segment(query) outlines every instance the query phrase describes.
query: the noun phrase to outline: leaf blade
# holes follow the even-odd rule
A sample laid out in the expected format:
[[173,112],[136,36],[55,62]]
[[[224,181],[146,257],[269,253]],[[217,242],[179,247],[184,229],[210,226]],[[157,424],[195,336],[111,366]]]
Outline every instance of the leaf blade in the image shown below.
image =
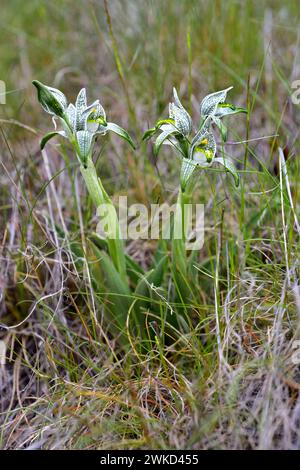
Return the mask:
[[235,183],[236,187],[240,186],[239,185],[240,178],[238,173],[232,161],[228,158],[221,157],[217,157],[214,159],[214,163],[218,163],[224,166],[225,169],[233,176]]
[[46,145],[47,144],[49,140],[58,135],[65,137],[66,137],[64,132],[62,131],[53,131],[44,135],[40,142],[40,147],[42,151]]
[[111,131],[118,135],[129,143],[131,147],[132,147],[135,151],[136,147],[128,132],[117,124],[111,122],[107,122],[107,126],[105,126],[108,131]]

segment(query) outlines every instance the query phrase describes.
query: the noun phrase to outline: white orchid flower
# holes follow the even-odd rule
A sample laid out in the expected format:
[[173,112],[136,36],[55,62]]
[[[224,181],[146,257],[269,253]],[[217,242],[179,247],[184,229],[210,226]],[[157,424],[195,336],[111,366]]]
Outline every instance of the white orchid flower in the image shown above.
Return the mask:
[[53,116],[55,128],[56,129],[56,124],[55,119],[59,120],[62,126],[62,130],[56,130],[47,134],[43,138],[41,142],[41,148],[43,149],[47,142],[52,138],[58,135],[68,139],[76,149],[76,153],[80,163],[86,165],[87,160],[91,157],[95,137],[99,134],[103,135],[110,131],[114,132],[129,143],[135,149],[133,141],[127,132],[117,124],[111,122],[107,122],[106,114],[98,99],[90,105],[87,104],[86,88],[82,88],[79,92],[75,104],[67,104],[67,100],[64,94],[59,90],[47,86],[36,80],[32,82],[36,87],[38,91],[38,98],[44,110]]
[[230,87],[223,90],[207,95],[202,101],[200,108],[202,122],[198,131],[192,139],[190,138],[193,129],[191,117],[182,105],[179,99],[175,88],[173,89],[174,101],[169,106],[169,118],[157,122],[154,128],[149,129],[143,136],[143,140],[147,140],[159,131],[160,133],[154,144],[154,152],[157,156],[162,144],[167,144],[172,145],[179,154],[182,160],[181,175],[180,174],[181,187],[183,191],[196,168],[206,169],[215,163],[222,164],[227,172],[228,170],[233,177],[237,187],[239,183],[239,176],[231,160],[224,157],[216,157],[217,147],[214,135],[211,128],[213,122],[220,131],[224,140],[226,140],[227,134],[227,129],[221,121],[222,117],[243,112],[248,112],[243,108],[238,108],[231,104],[225,103],[227,92],[233,88]]

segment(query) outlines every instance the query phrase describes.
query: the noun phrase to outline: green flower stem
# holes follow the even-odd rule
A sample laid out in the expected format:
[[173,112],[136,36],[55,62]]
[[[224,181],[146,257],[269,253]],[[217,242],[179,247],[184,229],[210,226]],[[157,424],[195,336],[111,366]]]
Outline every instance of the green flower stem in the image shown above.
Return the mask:
[[187,222],[185,205],[190,203],[191,199],[191,192],[185,191],[180,187],[177,199],[176,212],[175,210],[172,246],[172,259],[174,272],[174,276],[177,289],[178,292],[183,301],[189,296],[190,290],[188,285],[187,258],[185,243],[186,236],[185,235],[186,224]]
[[124,246],[121,236],[117,213],[113,204],[110,198],[106,192],[100,179],[97,174],[96,169],[90,157],[87,162],[86,166],[81,165],[80,170],[85,182],[88,191],[94,203],[97,208],[103,204],[107,205],[109,212],[106,220],[108,221],[108,232],[107,241],[109,253],[114,264],[118,272],[122,276],[123,280],[127,282]]
[[182,152],[183,157],[188,158],[189,146],[190,144],[187,138],[181,138],[179,142],[179,146]]

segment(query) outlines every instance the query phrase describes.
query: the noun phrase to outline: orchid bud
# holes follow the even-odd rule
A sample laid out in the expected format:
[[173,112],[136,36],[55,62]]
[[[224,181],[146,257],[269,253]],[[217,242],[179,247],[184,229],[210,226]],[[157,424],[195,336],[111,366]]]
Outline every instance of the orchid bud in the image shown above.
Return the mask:
[[67,101],[65,96],[62,92],[57,89],[47,86],[36,80],[33,80],[33,84],[37,89],[38,99],[44,110],[48,113],[59,117],[63,117],[67,106]]

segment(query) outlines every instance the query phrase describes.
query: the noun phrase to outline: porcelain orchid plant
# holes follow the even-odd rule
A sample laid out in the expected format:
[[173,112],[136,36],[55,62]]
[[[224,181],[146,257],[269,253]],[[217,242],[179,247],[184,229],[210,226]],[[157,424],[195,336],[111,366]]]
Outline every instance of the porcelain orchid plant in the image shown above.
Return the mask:
[[[110,130],[128,142],[132,148],[135,148],[133,141],[127,132],[117,124],[107,121],[105,112],[99,100],[94,101],[91,105],[87,105],[86,88],[81,89],[77,97],[75,104],[68,104],[65,96],[60,90],[47,86],[36,80],[32,82],[37,89],[39,101],[45,111],[52,115],[55,128],[55,131],[46,134],[41,141],[41,148],[43,149],[48,141],[52,138],[58,135],[68,139],[72,146],[80,164],[80,170],[83,177],[89,193],[96,207],[104,205],[109,208],[107,239],[108,249],[112,260],[116,269],[124,280],[126,280],[126,269],[125,254],[117,214],[113,204],[110,198],[104,188],[101,179],[97,174],[92,158],[93,148],[97,134],[104,135]],[[62,129],[57,130],[57,120]]]
[[217,145],[212,127],[216,125],[220,132],[224,143],[227,138],[227,129],[221,119],[230,115],[247,112],[247,110],[225,102],[227,93],[232,87],[207,95],[202,101],[200,107],[201,121],[198,130],[194,132],[191,117],[180,101],[175,88],[173,89],[174,101],[169,104],[169,117],[158,121],[155,126],[144,133],[143,140],[147,140],[159,132],[154,144],[154,154],[158,154],[163,144],[171,145],[179,155],[181,160],[180,183],[173,227],[172,254],[174,279],[178,294],[183,301],[189,297],[190,291],[187,268],[188,264],[185,241],[187,230],[186,223],[187,219],[185,207],[191,202],[191,177],[197,168],[206,169],[217,163],[222,165],[233,177],[237,187],[239,183],[239,175],[231,159],[224,156],[224,151],[221,156],[217,156]]

